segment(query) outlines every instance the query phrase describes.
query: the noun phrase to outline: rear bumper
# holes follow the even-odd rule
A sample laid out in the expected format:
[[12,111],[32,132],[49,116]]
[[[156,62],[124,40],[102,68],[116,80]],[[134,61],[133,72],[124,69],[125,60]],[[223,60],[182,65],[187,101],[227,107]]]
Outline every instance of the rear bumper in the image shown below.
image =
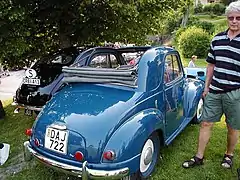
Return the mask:
[[41,111],[43,107],[31,106],[18,103],[15,101],[13,101],[12,106],[16,106],[16,108],[25,109],[36,111],[40,111],[39,112]]
[[129,168],[125,168],[113,170],[108,171],[104,170],[89,169],[88,166],[88,162],[86,161],[83,163],[82,168],[58,162],[43,156],[34,150],[31,146],[28,140],[24,144],[24,152],[25,160],[30,160],[32,156],[34,157],[41,162],[53,168],[58,170],[75,176],[82,177],[82,180],[95,179],[120,179],[128,175],[129,173]]

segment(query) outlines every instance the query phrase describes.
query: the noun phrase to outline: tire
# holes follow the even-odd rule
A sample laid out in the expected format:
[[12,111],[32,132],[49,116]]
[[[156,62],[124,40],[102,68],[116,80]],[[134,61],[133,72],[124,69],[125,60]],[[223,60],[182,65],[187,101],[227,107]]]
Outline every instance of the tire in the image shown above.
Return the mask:
[[203,111],[203,106],[204,102],[203,98],[201,98],[198,103],[197,110],[196,109],[196,114],[192,120],[192,123],[194,124],[198,124],[202,121],[200,119],[202,115]]
[[147,140],[145,142],[141,151],[140,161],[139,168],[138,172],[123,178],[120,180],[144,180],[148,179],[153,172],[159,158],[160,148],[160,140],[158,135],[155,131],[151,136],[149,136]]

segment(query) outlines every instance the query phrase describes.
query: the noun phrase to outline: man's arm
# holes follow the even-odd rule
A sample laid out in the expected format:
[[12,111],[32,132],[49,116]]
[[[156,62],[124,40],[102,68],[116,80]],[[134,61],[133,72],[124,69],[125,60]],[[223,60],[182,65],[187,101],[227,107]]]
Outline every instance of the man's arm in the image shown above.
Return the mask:
[[215,64],[208,63],[206,77],[205,82],[205,86],[203,94],[203,97],[205,97],[209,91],[209,87],[212,80],[214,70]]

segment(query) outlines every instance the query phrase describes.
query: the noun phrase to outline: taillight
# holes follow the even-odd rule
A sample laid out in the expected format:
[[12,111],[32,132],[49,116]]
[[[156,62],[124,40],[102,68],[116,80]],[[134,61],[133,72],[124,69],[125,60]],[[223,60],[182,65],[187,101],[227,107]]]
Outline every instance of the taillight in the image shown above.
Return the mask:
[[84,157],[83,156],[82,152],[78,151],[77,151],[74,156],[76,160],[81,161],[82,161]]
[[116,156],[114,152],[110,150],[103,153],[103,158],[106,160],[114,160]]
[[26,129],[25,132],[26,135],[28,136],[32,136],[32,129]]

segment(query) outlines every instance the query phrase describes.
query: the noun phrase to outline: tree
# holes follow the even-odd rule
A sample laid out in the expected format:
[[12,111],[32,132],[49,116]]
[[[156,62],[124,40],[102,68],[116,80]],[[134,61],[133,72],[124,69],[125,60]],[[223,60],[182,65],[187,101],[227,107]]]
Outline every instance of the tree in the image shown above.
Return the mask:
[[193,5],[194,4],[193,0],[186,0],[182,9],[183,14],[182,23],[181,25],[184,27],[186,27],[190,13],[190,9]]
[[159,17],[163,17],[166,12],[171,9],[176,9],[184,5],[184,0],[122,0],[60,0],[2,0],[0,4],[0,33],[0,42],[5,45],[0,51],[1,52],[0,59],[8,62],[14,59],[32,59],[40,57],[48,52],[61,48],[68,47],[73,45],[98,44],[105,41],[116,41],[142,43],[145,39],[147,34],[155,32],[159,24]]

